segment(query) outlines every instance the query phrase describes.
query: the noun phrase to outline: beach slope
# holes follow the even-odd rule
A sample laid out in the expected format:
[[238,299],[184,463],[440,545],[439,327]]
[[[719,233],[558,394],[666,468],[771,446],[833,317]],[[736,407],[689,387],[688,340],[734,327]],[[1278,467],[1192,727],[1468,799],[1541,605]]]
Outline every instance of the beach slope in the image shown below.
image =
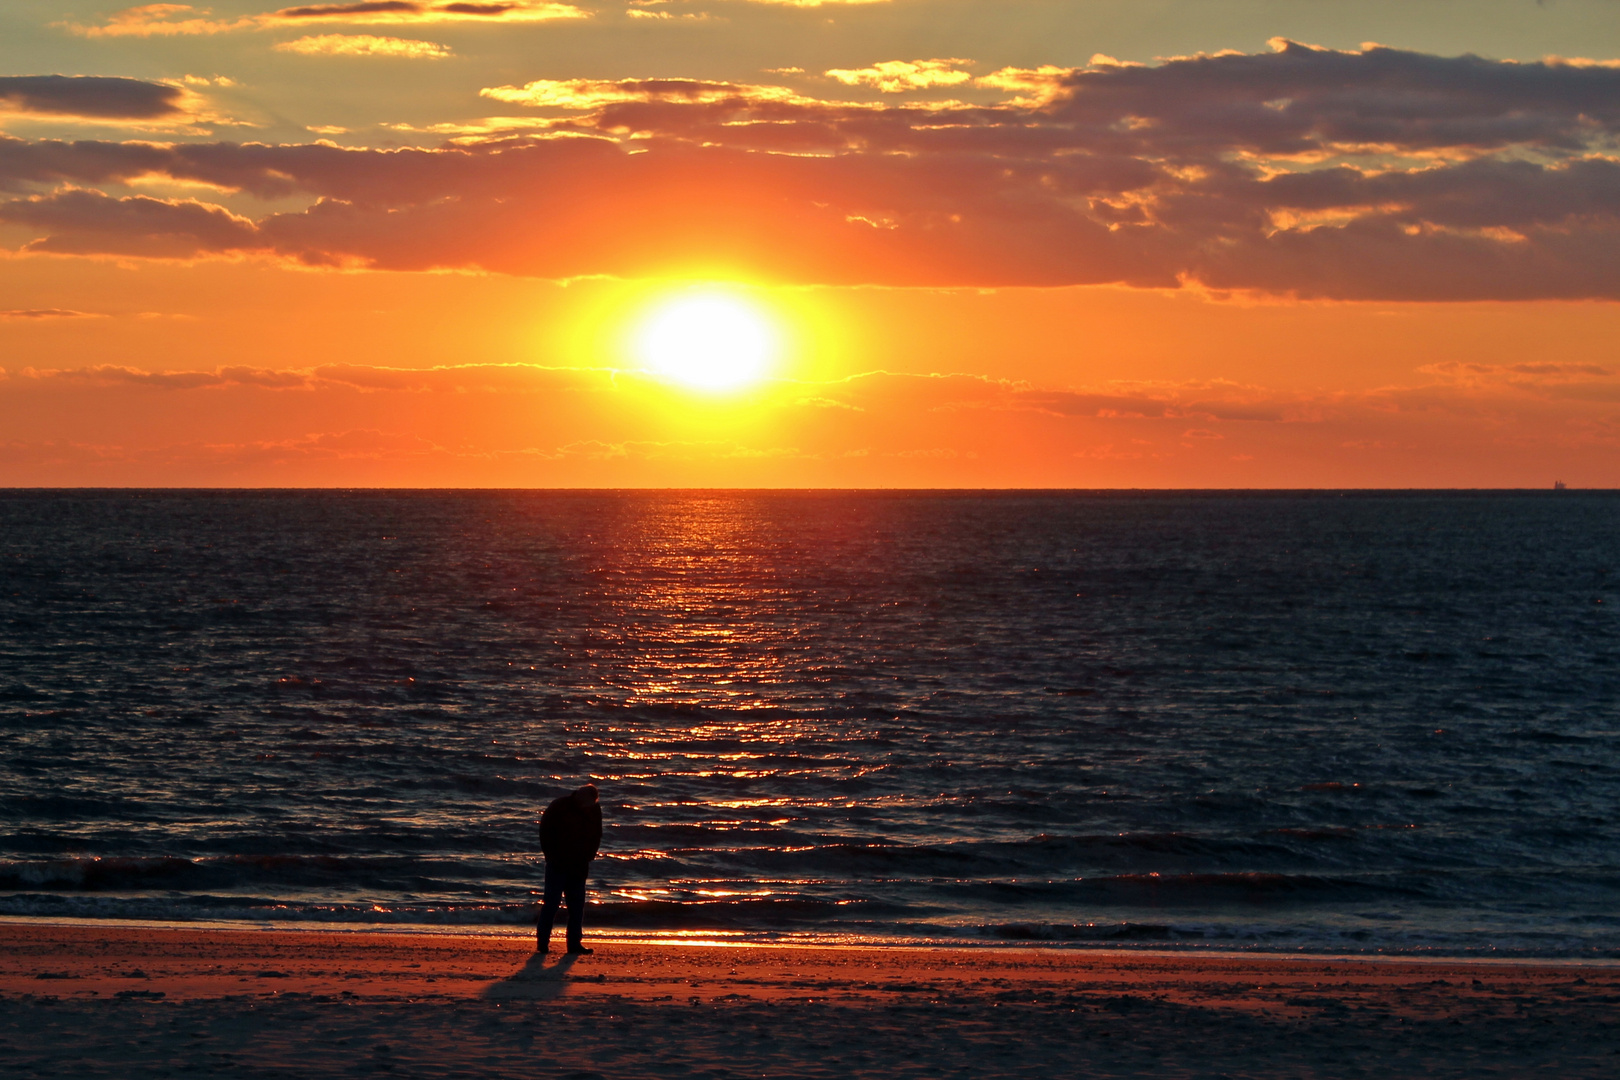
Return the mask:
[[505,936],[0,922],[0,1075],[320,1077],[380,1073],[402,1076],[737,1077],[997,1076],[1342,1077],[1613,1076],[1620,1072],[1620,964],[1516,964],[1010,949],[817,948],[603,943],[591,957],[534,956],[531,938]]

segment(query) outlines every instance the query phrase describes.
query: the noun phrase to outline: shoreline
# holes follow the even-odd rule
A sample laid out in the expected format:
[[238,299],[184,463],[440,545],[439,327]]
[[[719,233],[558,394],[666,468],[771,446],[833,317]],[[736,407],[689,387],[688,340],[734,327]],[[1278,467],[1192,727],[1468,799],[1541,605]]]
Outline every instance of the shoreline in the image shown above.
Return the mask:
[[532,936],[111,924],[71,925],[0,920],[0,1052],[0,1073],[157,1077],[183,1070],[250,1076],[348,1076],[358,1069],[424,1076],[478,1075],[689,1076],[889,1077],[954,1073],[1006,1076],[1199,1076],[1522,1075],[1549,1069],[1559,1076],[1610,1076],[1620,1061],[1620,964],[1109,951],[1009,946],[971,948],[593,943],[594,955],[534,954]]
[[[1177,947],[1158,943],[1140,946],[1056,940],[884,939],[877,937],[835,940],[775,940],[746,937],[744,931],[632,932],[606,929],[589,933],[590,941],[613,947],[649,947],[739,949],[920,951],[1007,952],[1045,952],[1091,956],[1284,960],[1413,964],[1620,968],[1620,956],[1455,955],[1442,952],[1336,952],[1286,948],[1206,946],[1191,942]],[[189,932],[379,935],[517,941],[533,941],[533,928],[512,924],[479,925],[249,920],[166,920],[55,916],[0,915],[0,941],[4,940],[6,927],[105,927],[135,930],[171,930]]]
[[[1003,945],[970,947],[761,944],[738,942],[636,942],[589,939],[595,954],[572,957],[562,951],[560,936],[548,955],[535,954],[532,935],[265,927],[224,928],[201,925],[70,924],[0,921],[0,997],[41,996],[97,998],[135,989],[154,999],[190,1000],[293,993],[383,999],[442,997],[523,997],[529,988],[544,986],[546,995],[660,1000],[676,985],[730,998],[842,996],[971,996],[991,985],[1053,990],[1124,988],[1230,1008],[1299,1008],[1286,1000],[1307,988],[1318,993],[1354,976],[1361,995],[1399,990],[1411,1005],[1414,985],[1444,986],[1452,1003],[1470,998],[1481,974],[1513,978],[1521,991],[1601,983],[1620,993],[1620,961],[1465,959],[1051,948]],[[1448,971],[1468,976],[1466,989],[1444,978]]]

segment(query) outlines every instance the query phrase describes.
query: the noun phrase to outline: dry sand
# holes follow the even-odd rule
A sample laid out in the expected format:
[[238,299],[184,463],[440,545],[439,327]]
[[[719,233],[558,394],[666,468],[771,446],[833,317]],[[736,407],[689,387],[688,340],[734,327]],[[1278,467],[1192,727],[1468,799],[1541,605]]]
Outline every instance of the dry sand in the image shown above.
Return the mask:
[[1620,1077],[1620,965],[1507,964],[1019,949],[790,948],[602,944],[591,957],[533,956],[532,939],[508,937],[0,922],[0,1076],[148,1076],[315,1077],[360,1075],[602,1077],[1115,1077]]

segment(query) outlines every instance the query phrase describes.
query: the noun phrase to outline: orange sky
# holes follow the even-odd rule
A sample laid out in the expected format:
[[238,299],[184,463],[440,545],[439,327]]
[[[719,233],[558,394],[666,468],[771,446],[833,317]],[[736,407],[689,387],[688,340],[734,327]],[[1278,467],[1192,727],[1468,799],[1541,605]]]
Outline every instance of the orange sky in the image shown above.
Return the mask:
[[[1370,2],[1358,21],[1324,5],[1106,5],[1113,19],[1080,20],[1073,4],[913,0],[798,6],[727,0],[618,5],[510,3],[475,17],[440,3],[77,9],[28,1],[0,18],[0,485],[1409,487],[1612,486],[1620,479],[1620,66],[1620,39],[1581,2],[1533,13],[1503,4],[1497,32],[1443,23]],[[650,375],[626,338],[649,304],[714,284],[763,313],[783,341],[768,380],[728,394],[703,393]]]

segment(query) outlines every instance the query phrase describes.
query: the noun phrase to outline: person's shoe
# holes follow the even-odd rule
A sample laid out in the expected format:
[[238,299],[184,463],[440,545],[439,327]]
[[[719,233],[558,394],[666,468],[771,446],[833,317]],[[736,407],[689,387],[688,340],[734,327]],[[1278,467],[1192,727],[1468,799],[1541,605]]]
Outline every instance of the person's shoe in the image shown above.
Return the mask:
[[593,954],[594,950],[579,944],[568,946],[567,952],[571,954]]

